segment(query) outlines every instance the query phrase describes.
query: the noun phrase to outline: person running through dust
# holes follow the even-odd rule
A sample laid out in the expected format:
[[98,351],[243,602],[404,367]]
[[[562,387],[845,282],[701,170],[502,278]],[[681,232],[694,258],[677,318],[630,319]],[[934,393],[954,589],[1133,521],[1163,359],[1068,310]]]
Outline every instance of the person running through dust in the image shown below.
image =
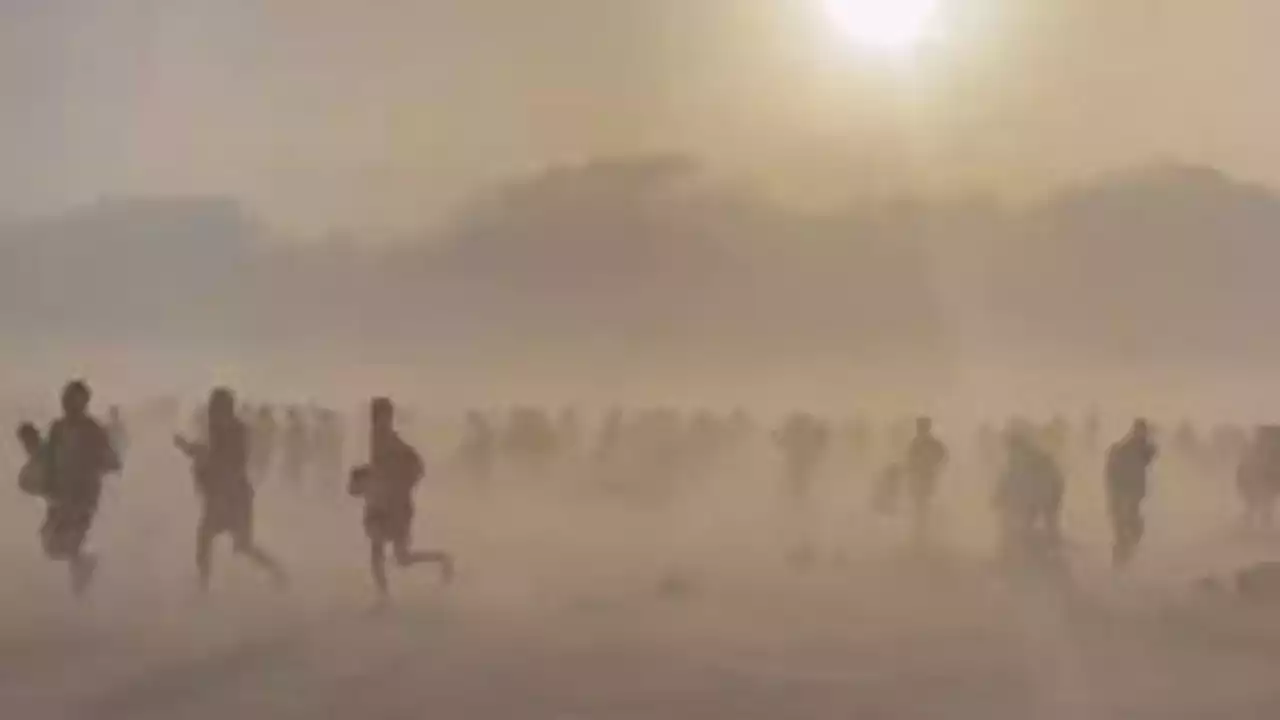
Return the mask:
[[175,445],[192,461],[194,478],[201,503],[201,512],[196,535],[196,562],[201,593],[208,590],[213,568],[213,541],[224,532],[232,537],[236,554],[247,558],[268,573],[279,588],[287,584],[286,573],[276,559],[258,545],[255,539],[253,518],[254,490],[248,475],[249,440],[247,428],[236,414],[234,396],[230,390],[218,387],[211,394],[208,406],[208,438],[203,442],[192,442],[180,436],[175,436]]
[[1106,477],[1109,514],[1112,522],[1114,539],[1113,548],[1113,563],[1117,568],[1129,564],[1145,531],[1145,524],[1141,511],[1141,504],[1146,498],[1148,487],[1148,471],[1157,454],[1157,449],[1150,436],[1147,422],[1142,418],[1135,420],[1129,434],[1111,447],[1108,452],[1106,466]]
[[451,581],[454,573],[454,560],[448,553],[440,551],[416,551],[412,549],[412,528],[414,513],[413,493],[424,475],[424,465],[418,452],[401,438],[395,428],[395,407],[389,398],[376,398],[371,403],[371,434],[369,463],[351,470],[349,493],[364,500],[364,527],[370,543],[370,566],[377,593],[378,610],[388,606],[390,595],[386,567],[386,548],[391,545],[395,562],[403,568],[426,563],[438,565],[445,583]]
[[63,415],[52,424],[43,448],[43,460],[46,477],[47,514],[41,533],[44,549],[49,558],[68,562],[72,592],[78,597],[83,596],[89,588],[97,566],[97,557],[85,551],[84,546],[96,516],[105,475],[121,471],[121,463],[103,426],[89,414],[90,388],[82,381],[72,381],[64,388],[61,399]]
[[806,412],[798,412],[791,415],[775,435],[775,441],[781,452],[784,465],[784,486],[787,496],[797,505],[807,505],[812,493],[814,481],[826,456],[830,441],[830,432],[827,425],[820,419]]
[[921,541],[927,534],[932,501],[937,489],[937,484],[949,456],[947,448],[933,433],[932,418],[922,417],[915,422],[916,432],[907,449],[905,467],[906,486],[913,505],[914,537]]
[[1056,459],[1037,442],[1036,434],[1024,425],[1015,425],[1008,431],[1005,464],[998,478],[993,504],[1001,520],[1003,556],[1005,560],[1016,563],[1045,561],[1059,556],[1062,543],[1060,518],[1065,490],[1065,479]]
[[1253,438],[1242,454],[1236,470],[1236,480],[1237,490],[1244,505],[1243,523],[1246,530],[1252,532],[1269,531],[1273,524],[1274,506],[1280,491],[1280,426],[1265,425],[1256,428]]

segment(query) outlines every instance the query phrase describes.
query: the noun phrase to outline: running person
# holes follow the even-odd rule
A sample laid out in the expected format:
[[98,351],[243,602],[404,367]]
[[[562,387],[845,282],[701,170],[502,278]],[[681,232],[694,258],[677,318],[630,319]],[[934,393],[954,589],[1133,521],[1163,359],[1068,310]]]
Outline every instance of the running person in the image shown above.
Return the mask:
[[1146,497],[1148,489],[1148,471],[1157,454],[1157,449],[1150,437],[1147,421],[1136,419],[1128,435],[1112,446],[1107,455],[1106,474],[1109,513],[1112,521],[1114,538],[1113,551],[1113,564],[1117,567],[1122,567],[1130,561],[1145,531],[1145,524],[1140,507]]
[[201,514],[197,529],[196,560],[201,592],[207,591],[211,577],[213,541],[224,532],[231,535],[236,553],[246,557],[269,574],[278,587],[287,583],[287,576],[278,561],[256,543],[254,535],[253,514],[254,492],[248,473],[249,440],[247,428],[236,415],[234,397],[230,390],[219,388],[212,392],[208,405],[208,437],[204,443],[192,442],[180,436],[175,438],[176,446],[192,460],[195,479],[201,502]]
[[934,435],[932,418],[922,417],[915,422],[916,431],[907,449],[905,464],[906,485],[913,506],[914,518],[914,537],[921,541],[927,533],[929,517],[939,478],[948,460],[949,454],[945,444]]
[[412,526],[414,515],[413,493],[424,474],[424,465],[418,452],[398,435],[394,427],[395,411],[392,401],[387,398],[376,398],[371,403],[371,435],[369,464],[352,469],[349,487],[350,495],[364,499],[364,527],[370,543],[371,572],[378,595],[378,607],[385,607],[390,598],[386,567],[386,549],[390,544],[396,563],[402,568],[429,562],[438,565],[446,582],[452,580],[454,563],[450,554],[439,551],[416,551],[412,549]]
[[68,562],[72,592],[78,597],[87,592],[97,565],[97,558],[83,549],[97,512],[104,476],[121,470],[121,463],[103,426],[89,414],[90,390],[83,381],[73,381],[64,388],[61,399],[63,415],[51,425],[43,451],[47,485],[45,495],[48,502],[46,518],[40,534],[45,552],[51,559]]

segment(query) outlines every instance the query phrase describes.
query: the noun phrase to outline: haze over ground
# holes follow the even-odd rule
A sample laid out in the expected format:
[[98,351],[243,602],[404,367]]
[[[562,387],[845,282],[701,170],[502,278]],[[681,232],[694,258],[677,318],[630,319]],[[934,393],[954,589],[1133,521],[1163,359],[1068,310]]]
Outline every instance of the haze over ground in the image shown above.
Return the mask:
[[[822,474],[814,511],[797,517],[779,502],[779,467],[772,443],[753,444],[679,491],[674,502],[637,501],[605,490],[582,463],[536,479],[508,465],[485,494],[448,472],[446,418],[426,415],[405,428],[409,438],[434,452],[416,526],[422,544],[448,547],[459,557],[459,580],[447,590],[430,574],[396,573],[397,611],[371,618],[358,506],[329,487],[297,492],[275,479],[260,489],[258,537],[289,564],[294,586],[280,595],[220,545],[213,595],[197,600],[189,541],[197,507],[185,466],[168,446],[166,425],[136,421],[128,473],[110,483],[93,543],[103,562],[92,601],[78,605],[66,595],[62,567],[41,559],[35,534],[40,504],[12,493],[0,514],[0,559],[12,584],[0,600],[0,707],[33,718],[345,717],[703,718],[707,717],[1066,718],[1266,717],[1275,709],[1274,660],[1280,629],[1271,607],[1197,595],[1190,583],[1271,554],[1275,540],[1249,540],[1231,531],[1237,510],[1224,473],[1197,474],[1175,461],[1160,463],[1141,560],[1123,576],[1107,567],[1106,523],[1092,454],[1071,455],[1067,527],[1073,582],[1005,575],[992,563],[994,520],[988,502],[991,478],[980,472],[961,423],[940,427],[956,452],[942,488],[930,550],[911,551],[902,519],[873,515],[866,504],[875,462],[861,466],[839,451]],[[805,536],[816,540],[817,560],[807,570],[785,562],[788,549]]]

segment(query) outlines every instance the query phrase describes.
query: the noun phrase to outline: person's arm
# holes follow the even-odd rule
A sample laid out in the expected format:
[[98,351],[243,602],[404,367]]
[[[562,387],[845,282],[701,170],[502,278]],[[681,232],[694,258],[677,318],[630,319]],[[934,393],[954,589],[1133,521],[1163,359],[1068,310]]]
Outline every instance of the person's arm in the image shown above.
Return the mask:
[[173,439],[175,447],[190,459],[197,460],[201,452],[199,444],[191,442],[181,435],[175,435]]
[[364,495],[371,469],[368,465],[362,465],[354,468],[350,471],[348,490],[349,495],[356,497],[360,497]]

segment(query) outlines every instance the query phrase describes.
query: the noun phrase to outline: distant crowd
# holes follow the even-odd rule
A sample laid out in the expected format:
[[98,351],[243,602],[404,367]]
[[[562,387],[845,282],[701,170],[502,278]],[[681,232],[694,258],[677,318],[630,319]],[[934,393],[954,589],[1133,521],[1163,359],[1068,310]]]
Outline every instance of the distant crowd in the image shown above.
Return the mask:
[[[798,411],[767,427],[745,410],[613,409],[588,422],[579,412],[528,406],[497,413],[471,410],[456,424],[456,442],[443,454],[456,479],[481,492],[499,492],[506,477],[519,476],[534,485],[562,475],[569,466],[584,483],[629,501],[669,499],[722,469],[745,451],[767,448],[777,459],[781,507],[802,508],[821,501],[820,480],[836,460],[872,474],[870,504],[876,513],[909,516],[912,543],[928,543],[939,486],[945,484],[952,453],[928,416],[879,424],[860,418],[838,421]],[[215,388],[190,416],[188,432],[173,436],[174,449],[189,461],[201,511],[195,534],[195,563],[201,588],[207,589],[213,572],[213,543],[218,536],[229,535],[236,553],[257,565],[276,586],[287,587],[290,577],[283,562],[261,545],[255,533],[255,497],[259,488],[278,479],[285,488],[337,493],[342,486],[363,503],[370,571],[380,608],[390,597],[387,566],[434,566],[446,581],[453,578],[455,559],[449,552],[414,548],[415,490],[428,471],[420,452],[400,435],[396,405],[389,397],[371,399],[364,419],[329,408],[242,403],[229,388]],[[1145,535],[1144,503],[1160,446],[1187,467],[1233,471],[1245,526],[1255,531],[1269,530],[1280,485],[1280,427],[1222,425],[1205,432],[1186,422],[1159,433],[1145,418],[1133,418],[1123,436],[1105,441],[1096,413],[1074,423],[1062,416],[1043,423],[1020,418],[979,426],[968,442],[981,474],[994,479],[991,506],[998,521],[1001,559],[1013,566],[1050,567],[1063,563],[1062,512],[1070,484],[1064,463],[1071,457],[1098,457],[1112,537],[1112,562],[1119,570],[1133,561]],[[45,555],[68,566],[72,591],[79,597],[91,588],[98,560],[87,548],[106,477],[124,471],[132,437],[124,412],[113,407],[102,422],[91,413],[91,390],[84,381],[72,381],[60,393],[61,415],[45,429],[24,421],[16,432],[25,460],[18,474],[20,490],[43,500],[46,510],[40,536]],[[368,457],[348,468],[351,427],[367,427]],[[176,399],[154,405],[173,427],[179,413]],[[1251,568],[1251,581],[1267,587],[1268,568]]]

